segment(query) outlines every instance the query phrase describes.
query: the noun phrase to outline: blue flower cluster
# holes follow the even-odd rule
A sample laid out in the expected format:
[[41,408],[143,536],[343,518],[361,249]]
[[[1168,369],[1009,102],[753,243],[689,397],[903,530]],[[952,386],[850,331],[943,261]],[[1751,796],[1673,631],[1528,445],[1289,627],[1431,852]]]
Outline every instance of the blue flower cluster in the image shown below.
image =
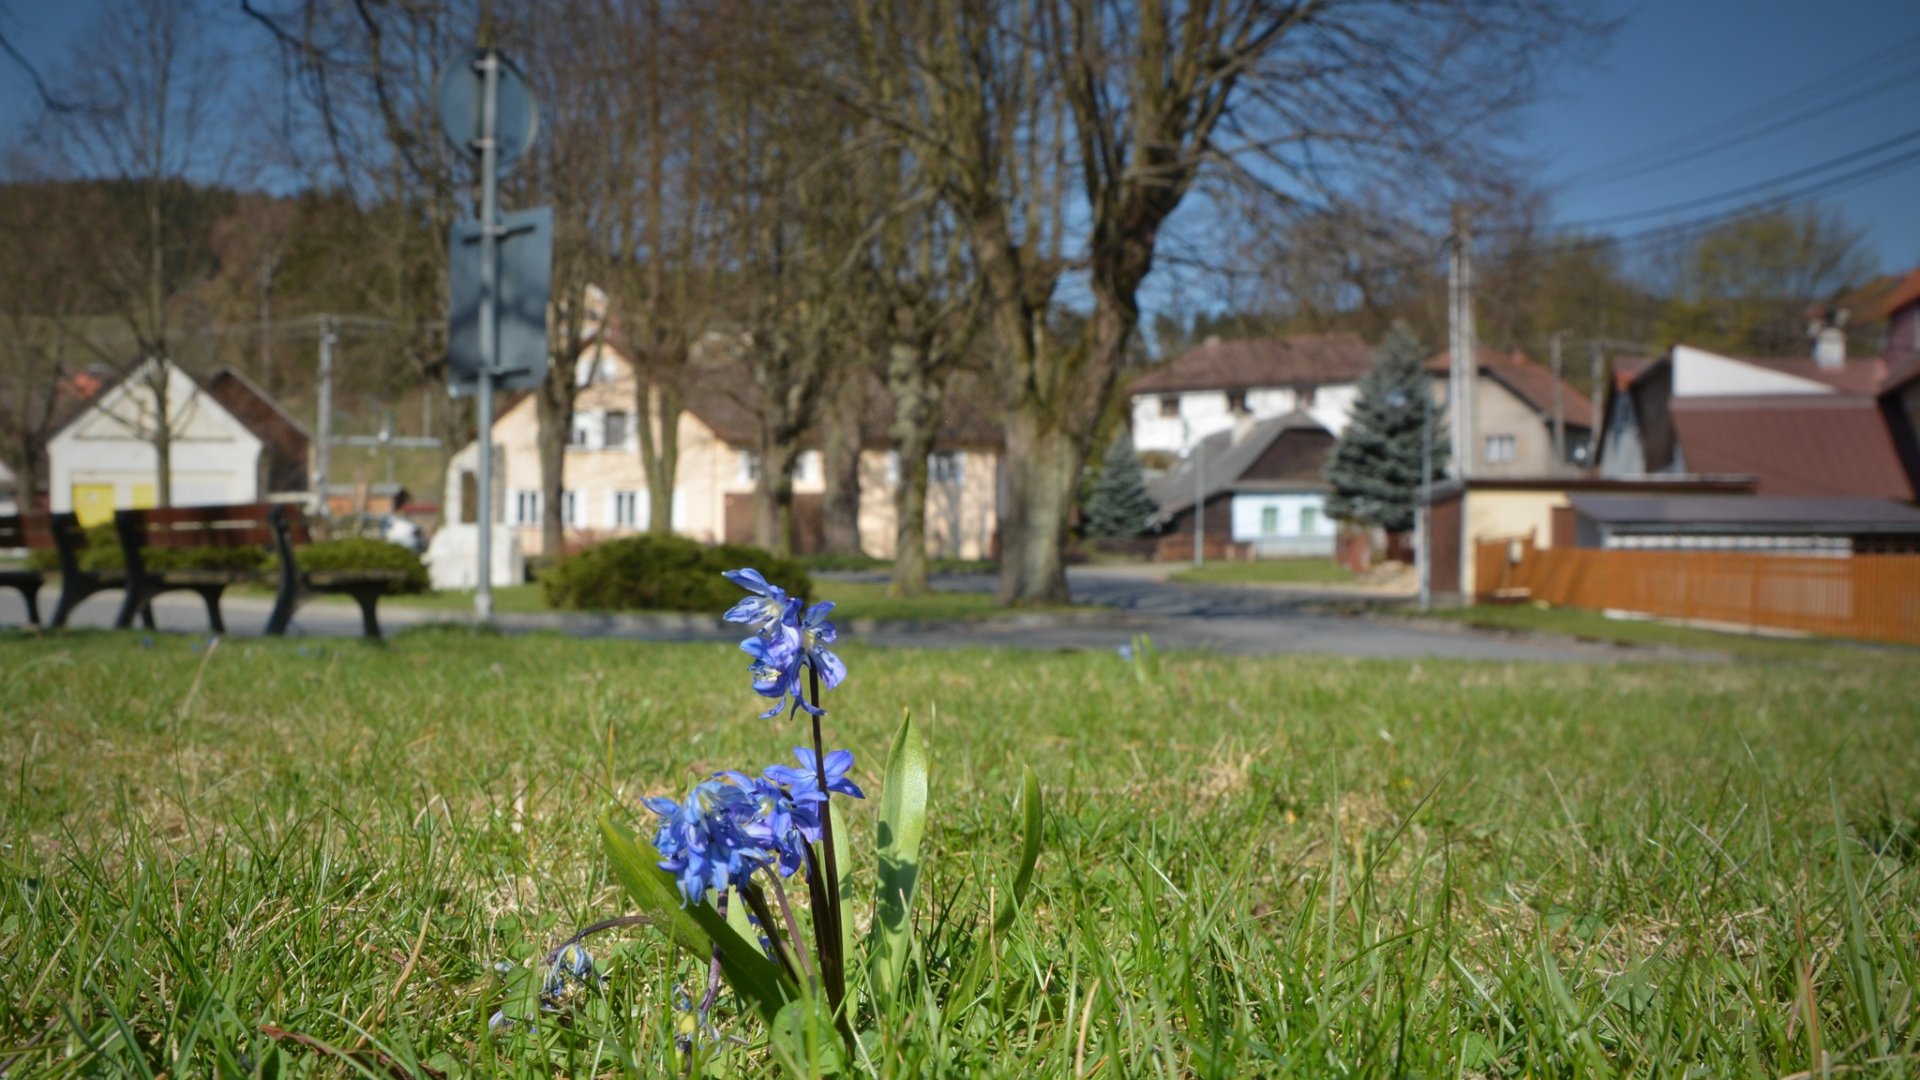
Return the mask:
[[684,802],[655,797],[644,801],[662,819],[653,842],[662,857],[658,865],[674,875],[686,903],[698,903],[709,892],[744,886],[755,871],[773,866],[785,877],[806,865],[808,845],[822,840],[821,808],[831,792],[864,799],[863,791],[846,776],[855,761],[851,750],[828,752],[825,761],[826,790],[820,788],[819,763],[812,750],[798,746],[793,750],[801,767],[770,765],[758,778],[727,770],[694,785]]
[[836,605],[829,601],[807,606],[802,598],[790,597],[755,569],[726,570],[724,576],[750,593],[725,613],[725,620],[750,626],[756,633],[742,642],[740,647],[752,658],[748,669],[756,692],[776,702],[761,718],[775,717],[787,707],[788,699],[814,716],[823,714],[817,703],[808,701],[800,679],[803,667],[815,671],[826,689],[836,688],[846,676],[845,664],[827,647],[836,642],[836,626],[826,618]]

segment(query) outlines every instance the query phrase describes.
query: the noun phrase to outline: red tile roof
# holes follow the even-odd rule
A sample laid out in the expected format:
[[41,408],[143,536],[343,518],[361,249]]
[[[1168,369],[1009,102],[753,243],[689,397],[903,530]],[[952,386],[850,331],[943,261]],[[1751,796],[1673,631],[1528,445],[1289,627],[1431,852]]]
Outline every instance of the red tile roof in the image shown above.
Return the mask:
[[1905,471],[1880,410],[1873,398],[1845,395],[1770,396],[1674,398],[1671,409],[1687,471],[1699,474],[1751,474],[1757,476],[1761,495],[1872,497],[1914,501],[1916,493]]
[[1863,395],[1876,393],[1886,375],[1886,364],[1882,358],[1850,358],[1835,368],[1822,368],[1810,357],[1769,358],[1751,357],[1727,357],[1753,366],[1833,386],[1844,394]]
[[1372,366],[1374,348],[1351,332],[1226,341],[1213,339],[1154,369],[1131,384],[1131,394],[1161,393],[1194,390],[1223,390],[1296,385],[1357,382]]
[[[1552,372],[1518,350],[1505,354],[1485,346],[1476,346],[1480,373],[1494,378],[1544,417],[1550,418],[1553,406],[1553,387],[1556,380]],[[1591,405],[1586,395],[1561,378],[1563,415],[1568,425],[1591,429],[1594,424]],[[1429,360],[1425,367],[1430,373],[1445,373],[1451,365],[1451,351],[1443,351]]]
[[1916,268],[1899,281],[1877,307],[1875,312],[1882,318],[1890,317],[1893,313],[1909,305],[1920,301],[1920,268]]

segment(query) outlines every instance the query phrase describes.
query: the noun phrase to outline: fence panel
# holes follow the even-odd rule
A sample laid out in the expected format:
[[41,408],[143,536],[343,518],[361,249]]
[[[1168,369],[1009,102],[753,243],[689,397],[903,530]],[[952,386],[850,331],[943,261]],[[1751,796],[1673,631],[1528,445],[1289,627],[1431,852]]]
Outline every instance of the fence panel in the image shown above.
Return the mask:
[[1902,554],[1823,557],[1720,552],[1538,548],[1498,541],[1478,544],[1475,563],[1482,595],[1492,595],[1496,586],[1551,604],[1744,626],[1794,630],[1830,636],[1920,643],[1920,555]]

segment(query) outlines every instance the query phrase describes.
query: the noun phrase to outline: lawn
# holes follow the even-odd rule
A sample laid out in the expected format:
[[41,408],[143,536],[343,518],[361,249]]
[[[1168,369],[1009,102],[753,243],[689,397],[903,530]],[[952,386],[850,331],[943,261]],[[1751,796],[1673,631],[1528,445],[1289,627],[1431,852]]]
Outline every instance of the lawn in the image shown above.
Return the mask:
[[[899,598],[885,596],[885,585],[880,583],[818,580],[815,591],[833,596],[837,605],[837,619],[870,618],[888,620],[977,618],[1008,614],[1007,609],[996,606],[990,593],[935,592],[921,597]],[[543,589],[538,583],[494,589],[495,611],[502,614],[550,611]],[[391,597],[382,604],[464,613],[474,610],[471,591],[449,591],[419,595]]]
[[[854,777],[877,802],[886,739],[906,707],[926,722],[935,771],[910,1012],[873,1028],[859,1073],[889,1076],[1650,1076],[1911,1075],[1919,1065],[1920,665],[1875,655],[1765,664],[1554,666],[1168,656],[1136,669],[1114,655],[853,647],[828,738],[858,752]],[[627,909],[598,846],[601,814],[646,827],[641,794],[678,793],[706,771],[776,762],[800,736],[786,721],[757,721],[741,658],[728,644],[652,645],[437,630],[402,635],[390,643],[267,641],[85,633],[0,638],[0,861],[0,1066],[15,1075],[350,1075],[283,1031],[461,1075],[674,1076],[675,991],[698,997],[705,967],[641,926],[592,939],[608,983],[569,1015],[489,1034],[503,991],[494,962],[531,960],[572,929]],[[1029,765],[1046,789],[1045,845],[1029,904],[1004,933],[991,925],[1018,853],[1014,790]],[[764,1031],[721,999],[714,1075],[768,1075]],[[972,994],[956,992],[956,974],[979,956],[988,974]],[[873,844],[870,804],[851,819],[855,852]]]
[[1331,559],[1300,558],[1250,561],[1213,562],[1173,573],[1171,580],[1184,583],[1213,584],[1338,584],[1354,581],[1355,574]]

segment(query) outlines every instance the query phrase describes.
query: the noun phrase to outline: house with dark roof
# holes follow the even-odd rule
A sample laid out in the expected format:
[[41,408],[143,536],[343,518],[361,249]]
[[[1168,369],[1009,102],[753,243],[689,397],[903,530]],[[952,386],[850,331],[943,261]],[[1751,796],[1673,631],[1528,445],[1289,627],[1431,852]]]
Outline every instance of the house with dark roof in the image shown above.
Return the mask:
[[1136,450],[1143,453],[1183,454],[1202,440],[1231,429],[1244,420],[1265,420],[1301,412],[1335,435],[1346,427],[1359,383],[1372,364],[1374,347],[1351,332],[1225,341],[1215,337],[1142,375],[1129,386],[1131,429]]
[[[750,542],[759,463],[755,384],[742,364],[717,347],[701,351],[684,382],[676,436],[678,459],[671,507],[673,532],[704,542]],[[652,510],[634,419],[641,378],[634,364],[611,343],[591,345],[578,360],[572,432],[562,455],[563,519],[570,544],[646,531]],[[937,557],[982,559],[992,555],[998,523],[1002,432],[993,412],[994,395],[964,375],[956,375],[940,405],[940,426],[928,462],[927,528],[929,553]],[[524,554],[541,554],[544,493],[535,401],[528,394],[504,402],[493,424],[496,523],[511,527]],[[893,406],[877,377],[867,396],[871,407],[861,426],[859,530],[862,550],[871,557],[891,557],[897,533],[893,498],[901,472],[886,439]],[[818,440],[806,438],[793,475],[796,549],[803,553],[819,550],[823,541],[825,476]],[[472,519],[479,444],[475,441],[454,455],[448,466],[444,507],[448,523]]]
[[[1590,400],[1565,380],[1519,351],[1503,352],[1480,345],[1473,384],[1471,475],[1483,477],[1547,477],[1575,473],[1587,469],[1593,426],[1593,410]],[[1425,364],[1432,381],[1438,413],[1451,424],[1454,410],[1444,405],[1452,354],[1443,351]]]
[[1173,469],[1157,477],[1148,488],[1159,508],[1152,522],[1152,530],[1182,544],[1191,542],[1197,514],[1207,550],[1216,553],[1257,557],[1332,555],[1337,529],[1323,507],[1329,487],[1322,474],[1336,436],[1305,411],[1261,420],[1243,416],[1233,427],[1205,438]]
[[1749,475],[1756,479],[1760,495],[1848,497],[1915,501],[1915,477],[1897,444],[1896,430],[1882,405],[1888,366],[1883,359],[1737,358],[1679,344],[1661,357],[1617,365],[1607,408],[1599,468],[1603,476],[1621,478],[1655,475]]
[[1920,508],[1887,499],[1727,494],[1623,494],[1576,492],[1569,499],[1575,522],[1575,546],[1586,548],[1737,551],[1790,555],[1840,555],[1920,552]]
[[155,392],[164,385],[170,436],[170,487],[173,506],[249,503],[306,490],[310,444],[306,431],[258,388],[231,369],[218,370],[203,384],[175,365],[150,360],[97,388],[74,406],[47,438],[48,496],[52,511],[76,511],[84,525],[109,521],[115,509],[149,507],[157,504],[158,468],[153,438],[159,412]]

